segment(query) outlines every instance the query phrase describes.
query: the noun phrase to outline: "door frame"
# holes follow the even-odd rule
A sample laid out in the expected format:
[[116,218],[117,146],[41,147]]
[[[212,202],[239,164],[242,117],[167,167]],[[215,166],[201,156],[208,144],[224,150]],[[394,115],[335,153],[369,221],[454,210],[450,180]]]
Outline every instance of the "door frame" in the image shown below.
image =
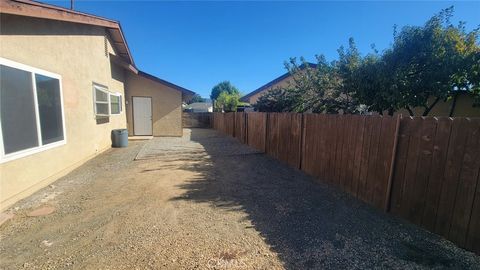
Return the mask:
[[[133,132],[132,132],[134,136],[153,136],[153,106],[152,97],[150,96],[132,96],[132,120]],[[133,103],[134,98],[148,98],[150,99],[151,115],[152,119],[150,119],[152,134],[148,135],[136,135],[135,132],[135,120],[134,116],[135,110],[134,101]]]

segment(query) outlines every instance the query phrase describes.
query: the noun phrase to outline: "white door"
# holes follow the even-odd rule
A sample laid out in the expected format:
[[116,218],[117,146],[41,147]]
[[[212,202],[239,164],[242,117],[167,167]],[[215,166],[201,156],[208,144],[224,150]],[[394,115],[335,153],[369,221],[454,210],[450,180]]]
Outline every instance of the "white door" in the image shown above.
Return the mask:
[[133,117],[134,135],[152,135],[152,106],[150,97],[133,97]]

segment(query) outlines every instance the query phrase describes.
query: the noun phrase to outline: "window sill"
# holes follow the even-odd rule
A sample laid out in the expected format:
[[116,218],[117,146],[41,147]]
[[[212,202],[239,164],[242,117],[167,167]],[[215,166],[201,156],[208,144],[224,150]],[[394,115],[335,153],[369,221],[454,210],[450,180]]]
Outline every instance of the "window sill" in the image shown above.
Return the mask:
[[66,140],[62,140],[64,141],[61,141],[42,146],[23,150],[15,153],[8,154],[0,158],[0,164],[6,163],[7,162],[12,161],[25,157],[39,153],[48,150],[65,145],[66,145]]

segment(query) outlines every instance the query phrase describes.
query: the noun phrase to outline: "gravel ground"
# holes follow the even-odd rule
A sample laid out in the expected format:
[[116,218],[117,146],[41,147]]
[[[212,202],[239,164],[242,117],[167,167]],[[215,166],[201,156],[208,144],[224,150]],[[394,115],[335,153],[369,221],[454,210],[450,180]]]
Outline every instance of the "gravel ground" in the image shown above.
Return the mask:
[[[16,216],[0,226],[0,269],[291,269],[384,269],[480,269],[480,257],[457,247],[447,240],[374,209],[345,194],[323,184],[297,170],[292,169],[229,138],[222,137],[210,129],[185,130],[184,138],[156,138],[147,142],[131,142],[128,148],[110,150],[92,160],[48,187],[13,206],[10,210]],[[47,216],[27,217],[28,212],[43,206],[55,207],[55,212]]]

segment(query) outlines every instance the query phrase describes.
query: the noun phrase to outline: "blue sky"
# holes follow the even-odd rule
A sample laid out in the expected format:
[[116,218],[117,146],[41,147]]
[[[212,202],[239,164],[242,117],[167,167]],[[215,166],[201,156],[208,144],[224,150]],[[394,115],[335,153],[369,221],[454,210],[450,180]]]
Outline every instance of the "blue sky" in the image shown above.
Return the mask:
[[[370,46],[373,42],[379,50],[385,49],[392,41],[393,25],[421,25],[435,13],[452,5],[455,5],[455,15],[452,22],[465,21],[469,30],[480,25],[480,1],[464,2],[309,2],[174,2],[152,1],[78,1],[74,2],[76,10],[102,16],[120,21],[136,64],[140,69],[194,91],[205,97],[209,96],[212,87],[220,81],[229,80],[245,94],[286,72],[282,63],[290,58],[303,56],[308,60],[314,61],[314,54],[324,54],[330,60],[336,59],[338,46],[347,45],[349,36],[354,38],[361,52],[365,54],[371,51]],[[53,4],[68,7],[71,1],[46,1]]]

